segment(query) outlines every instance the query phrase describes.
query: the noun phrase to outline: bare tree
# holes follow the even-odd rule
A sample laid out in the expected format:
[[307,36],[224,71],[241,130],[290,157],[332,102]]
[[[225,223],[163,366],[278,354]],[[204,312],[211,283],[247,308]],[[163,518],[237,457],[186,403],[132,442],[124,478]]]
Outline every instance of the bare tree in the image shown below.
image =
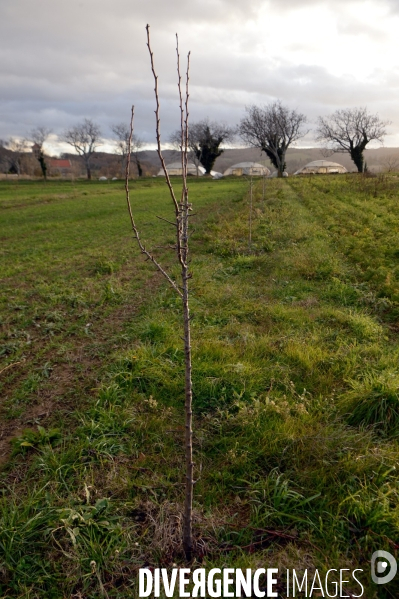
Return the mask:
[[[124,172],[126,168],[126,161],[129,149],[130,128],[124,123],[119,123],[111,126],[111,130],[115,135],[117,139],[117,150],[121,157],[122,169]],[[132,135],[130,146],[131,159],[132,157],[137,167],[139,177],[143,176],[143,172],[139,156],[139,152],[143,145],[143,141],[136,136]]]
[[399,170],[399,156],[394,154],[389,154],[381,161],[383,169],[386,173],[388,173],[395,172]]
[[[226,125],[205,119],[191,125],[188,135],[188,148],[196,165],[201,164],[205,168],[206,174],[210,174],[216,160],[224,151],[220,146],[223,144],[232,140],[234,136],[234,130]],[[176,147],[181,148],[181,138],[179,130],[172,134],[170,138],[171,143]]]
[[43,177],[46,181],[47,177],[47,166],[45,158],[44,147],[43,147],[47,139],[51,132],[51,130],[41,126],[32,130],[30,136],[31,140],[35,143],[32,149],[35,156],[39,162],[42,171]]
[[22,159],[27,150],[27,139],[19,139],[12,137],[10,137],[6,144],[7,149],[13,153],[8,155],[9,166],[9,170],[15,172],[19,177],[21,173]]
[[367,108],[362,107],[360,108],[344,109],[336,111],[328,117],[319,117],[318,122],[318,133],[317,140],[327,143],[327,147],[332,153],[337,152],[345,152],[349,153],[359,172],[363,172],[364,168],[364,151],[369,142],[376,140],[382,142],[383,138],[386,134],[386,127],[390,121],[383,121],[376,115],[372,115],[368,113]]
[[130,145],[133,133],[134,106],[132,110],[127,156],[125,182],[126,196],[131,223],[135,238],[142,254],[152,262],[182,299],[185,361],[185,441],[186,475],[183,532],[183,546],[187,560],[191,560],[193,549],[192,524],[192,512],[194,481],[194,469],[192,443],[193,434],[192,427],[192,388],[191,335],[189,301],[189,281],[192,276],[189,270],[189,218],[192,207],[188,199],[187,174],[188,146],[189,131],[188,124],[189,72],[190,54],[188,52],[185,89],[185,100],[183,100],[182,85],[178,39],[176,34],[177,67],[179,100],[181,121],[180,126],[180,137],[181,159],[183,178],[181,194],[178,199],[171,183],[161,149],[160,120],[160,107],[158,89],[158,77],[155,70],[153,54],[150,43],[149,25],[146,25],[147,43],[150,56],[151,68],[155,85],[154,89],[156,105],[156,135],[158,155],[164,172],[174,209],[174,222],[167,221],[176,231],[176,241],[174,248],[180,268],[181,280],[181,288],[160,264],[151,251],[147,250],[141,238],[133,216],[129,190]]
[[102,144],[100,127],[90,119],[85,118],[83,122],[65,131],[63,135],[63,139],[76,150],[79,155],[83,157],[86,169],[88,179],[91,180],[91,158],[98,146]]
[[254,105],[246,108],[247,116],[242,119],[238,127],[238,132],[245,142],[254,147],[259,148],[264,151],[277,170],[279,178],[281,177],[285,169],[285,158],[288,147],[304,136],[308,132],[303,130],[303,126],[307,121],[306,116],[296,111],[283,106],[279,100],[261,108]]

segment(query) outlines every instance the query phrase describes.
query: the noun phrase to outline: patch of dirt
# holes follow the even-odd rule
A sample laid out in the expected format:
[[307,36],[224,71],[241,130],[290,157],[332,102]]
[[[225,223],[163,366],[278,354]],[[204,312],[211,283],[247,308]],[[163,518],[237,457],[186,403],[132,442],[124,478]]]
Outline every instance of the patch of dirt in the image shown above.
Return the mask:
[[45,424],[46,420],[50,420],[56,404],[58,404],[57,398],[61,397],[69,391],[71,385],[75,380],[74,367],[66,364],[60,364],[54,368],[54,374],[46,381],[47,385],[43,388],[39,388],[37,395],[37,401],[29,405],[24,414],[17,418],[10,419],[9,421],[3,420],[0,424],[0,465],[8,461],[11,451],[11,441],[15,438],[22,434],[24,430]]

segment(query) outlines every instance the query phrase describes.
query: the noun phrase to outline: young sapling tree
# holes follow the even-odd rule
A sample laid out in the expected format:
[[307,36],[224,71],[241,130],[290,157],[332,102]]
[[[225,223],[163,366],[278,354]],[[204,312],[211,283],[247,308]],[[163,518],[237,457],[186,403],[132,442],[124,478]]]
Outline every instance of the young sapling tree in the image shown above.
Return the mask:
[[185,98],[183,98],[178,39],[176,34],[177,71],[180,114],[180,121],[182,177],[182,186],[180,198],[177,197],[171,182],[161,150],[160,119],[160,106],[158,88],[158,77],[155,70],[153,53],[150,42],[150,28],[147,24],[147,45],[150,56],[151,68],[154,80],[157,152],[164,172],[174,210],[174,222],[168,221],[174,228],[176,233],[175,254],[180,267],[181,286],[172,278],[150,251],[146,247],[140,236],[134,217],[130,200],[129,177],[131,150],[133,135],[134,107],[132,107],[126,166],[125,182],[126,196],[130,219],[135,239],[142,254],[153,263],[181,298],[182,302],[183,330],[185,365],[185,451],[186,473],[183,530],[183,547],[187,561],[191,560],[193,552],[192,517],[192,511],[194,482],[194,468],[192,446],[193,433],[192,428],[192,383],[191,336],[189,302],[189,281],[192,276],[189,269],[189,220],[192,206],[189,202],[187,179],[188,145],[189,133],[188,123],[189,77],[190,54],[188,52],[185,88]]

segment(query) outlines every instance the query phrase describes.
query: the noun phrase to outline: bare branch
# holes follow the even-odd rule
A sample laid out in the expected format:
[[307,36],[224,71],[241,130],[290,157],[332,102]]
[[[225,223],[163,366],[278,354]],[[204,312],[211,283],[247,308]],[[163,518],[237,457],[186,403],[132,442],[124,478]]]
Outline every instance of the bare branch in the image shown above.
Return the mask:
[[35,129],[32,130],[30,136],[31,140],[38,146],[40,150],[42,150],[44,144],[51,133],[51,129],[41,126],[40,126]]
[[394,154],[389,154],[391,155],[386,156],[382,161],[383,170],[388,173],[394,172],[399,170],[399,156],[398,156]]
[[147,251],[141,240],[133,215],[130,199],[129,181],[130,161],[130,148],[131,138],[133,135],[134,111],[134,107],[132,105],[130,127],[130,133],[128,143],[128,152],[126,164],[125,187],[128,210],[133,231],[139,247],[141,251],[156,267],[168,281],[172,287],[176,290],[179,295],[182,296],[180,289],[150,252]]
[[147,46],[149,51],[151,64],[151,69],[153,74],[154,80],[154,89],[156,104],[156,108],[155,112],[156,118],[156,129],[157,151],[161,164],[170,193],[173,202],[175,207],[175,212],[178,216],[179,208],[178,203],[167,171],[165,162],[163,157],[161,148],[160,125],[160,121],[159,112],[160,106],[158,90],[158,78],[155,71],[154,61],[153,54],[150,43],[150,27],[147,23],[146,29],[147,33]]
[[177,224],[170,221],[162,217],[158,216],[155,217],[175,227],[177,226]]

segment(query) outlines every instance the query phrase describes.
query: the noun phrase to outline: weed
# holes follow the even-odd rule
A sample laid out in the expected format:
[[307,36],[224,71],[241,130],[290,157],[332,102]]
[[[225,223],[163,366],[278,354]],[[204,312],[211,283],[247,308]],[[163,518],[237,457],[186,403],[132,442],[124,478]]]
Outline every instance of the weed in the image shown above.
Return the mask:
[[61,432],[57,429],[51,429],[47,430],[43,427],[39,425],[36,431],[27,429],[19,436],[12,441],[15,454],[22,451],[22,452],[29,448],[33,449],[38,448],[45,444],[54,445],[58,443],[61,437]]
[[399,376],[397,371],[388,371],[369,373],[364,376],[361,380],[350,380],[350,390],[345,393],[341,399],[341,407],[347,415],[347,419],[350,424],[355,425],[371,426],[387,435],[399,435]]

